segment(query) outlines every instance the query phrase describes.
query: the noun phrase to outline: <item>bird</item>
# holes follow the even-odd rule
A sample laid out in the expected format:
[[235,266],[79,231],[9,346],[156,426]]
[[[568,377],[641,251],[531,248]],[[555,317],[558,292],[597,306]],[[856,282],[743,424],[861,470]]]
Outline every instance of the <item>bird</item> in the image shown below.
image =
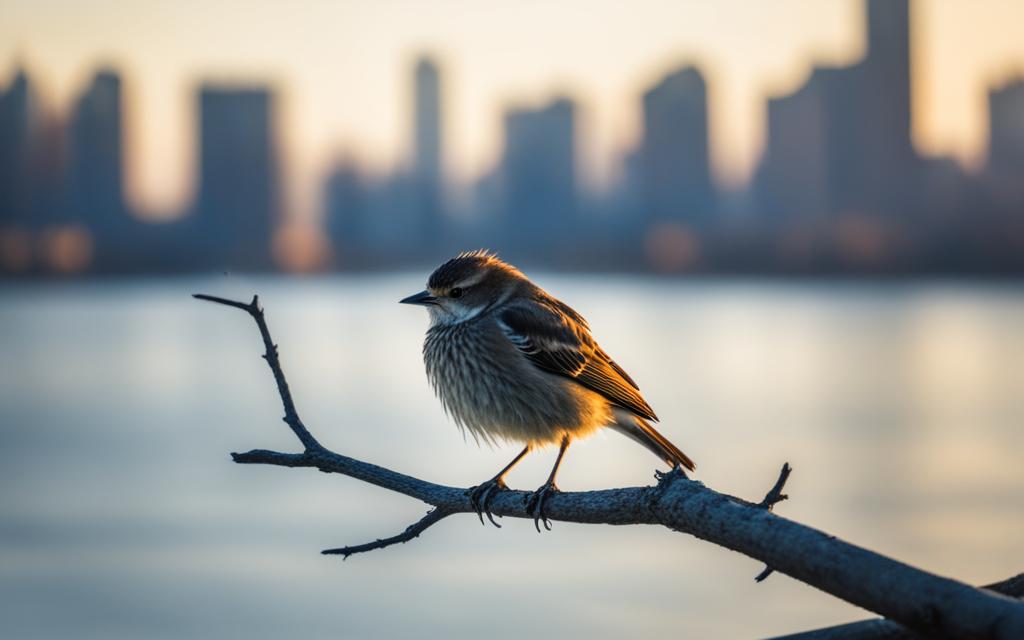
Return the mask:
[[504,478],[530,451],[556,443],[560,450],[546,482],[531,494],[526,506],[537,530],[552,528],[544,510],[545,500],[558,490],[555,478],[570,443],[609,427],[646,447],[674,470],[695,470],[695,463],[650,424],[659,420],[632,378],[597,343],[584,316],[545,291],[516,268],[485,249],[458,254],[440,265],[428,278],[426,289],[403,299],[399,303],[425,306],[430,317],[422,352],[427,377],[445,411],[465,433],[485,443],[520,442],[525,448],[491,479],[468,490],[470,500],[482,524],[484,514],[497,527],[489,507],[496,493],[508,489]]

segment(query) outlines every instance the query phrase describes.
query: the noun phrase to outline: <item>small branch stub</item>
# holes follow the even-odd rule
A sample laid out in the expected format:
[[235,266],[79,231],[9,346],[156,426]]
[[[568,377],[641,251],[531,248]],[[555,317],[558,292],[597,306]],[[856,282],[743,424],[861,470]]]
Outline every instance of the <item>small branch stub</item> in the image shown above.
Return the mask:
[[[781,469],[780,474],[776,482],[758,506],[771,512],[777,503],[788,499],[788,495],[782,493],[786,483],[792,471],[792,468],[787,461]],[[774,571],[772,567],[766,564],[764,569],[755,577],[755,581],[760,583],[767,579]]]
[[787,461],[783,466],[776,482],[759,505],[761,507],[771,511],[776,504],[789,498],[789,496],[782,493],[786,483],[792,471],[792,468]]

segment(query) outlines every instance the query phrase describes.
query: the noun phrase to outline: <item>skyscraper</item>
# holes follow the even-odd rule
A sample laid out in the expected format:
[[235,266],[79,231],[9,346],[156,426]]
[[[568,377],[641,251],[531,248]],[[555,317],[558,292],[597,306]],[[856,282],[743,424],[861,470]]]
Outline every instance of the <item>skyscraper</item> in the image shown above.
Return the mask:
[[911,96],[910,23],[909,0],[867,0],[867,56],[863,63],[871,85],[885,91],[880,95],[868,95],[866,104],[875,107],[877,111],[869,115],[871,122],[877,122],[895,139],[893,143],[910,146],[911,108]]
[[70,221],[87,227],[93,236],[97,263],[102,268],[115,259],[115,253],[123,247],[132,227],[124,197],[124,170],[122,92],[120,75],[115,71],[106,69],[97,72],[75,103],[70,121],[69,142],[67,210]]
[[270,250],[271,236],[279,221],[279,182],[277,148],[274,125],[274,97],[269,89],[260,87],[246,88],[202,86],[199,93],[199,173],[195,223],[197,243],[202,246],[208,266],[231,269],[265,269],[271,267]]
[[15,74],[6,88],[0,90],[0,228],[25,227],[31,223],[31,186],[32,104],[32,93],[28,75],[20,68]]
[[1016,175],[1018,180],[1024,181],[1024,78],[1019,78],[991,91],[989,95],[989,113],[990,125],[988,158],[987,163],[989,171],[1006,175]]
[[768,100],[767,136],[765,149],[755,181],[757,204],[761,212],[775,216],[822,217],[837,210],[835,182],[838,165],[842,163],[845,141],[835,137],[844,135],[843,127],[836,126],[835,122],[848,122],[846,115],[852,109],[846,89],[851,86],[851,69],[818,67],[813,71],[810,78],[794,94]]
[[24,70],[19,68],[6,88],[0,88],[0,272],[21,272],[30,269],[33,259],[33,241],[30,229],[38,223],[32,219],[31,159],[32,155],[32,93],[28,77]]
[[350,266],[366,260],[371,251],[369,244],[371,230],[367,218],[367,198],[366,187],[354,163],[349,160],[344,160],[336,165],[330,173],[324,186],[323,201],[326,228],[334,250],[337,265]]
[[911,142],[910,68],[909,49],[910,26],[908,0],[867,0],[868,50],[866,58],[854,66],[839,68],[816,68],[803,86],[791,95],[771,99],[768,104],[768,125],[765,150],[754,184],[760,210],[793,215],[819,215],[841,213],[904,215],[913,209],[920,166]]
[[692,67],[686,67],[668,75],[643,95],[643,135],[639,157],[640,167],[641,205],[650,219],[685,221],[692,223],[705,222],[710,218],[714,204],[714,192],[710,173],[707,96],[705,82],[700,72]]
[[414,142],[412,170],[416,205],[416,225],[422,233],[436,233],[444,222],[441,217],[443,193],[443,126],[442,100],[439,67],[433,60],[422,56],[416,63],[414,71],[414,98],[413,121]]
[[504,120],[504,146],[500,164],[502,203],[502,227],[508,241],[527,250],[542,250],[559,239],[567,230],[575,217],[577,201],[575,103],[567,98],[558,98],[540,109],[518,108],[507,111]]
[[[1020,255],[1024,254],[1024,227],[1020,224],[1021,212],[1024,207],[1024,76],[989,91],[989,108],[990,126],[988,155],[983,179],[987,186],[991,207],[1004,222],[1003,240],[1015,243],[1011,252]],[[976,211],[972,219],[977,220]]]
[[858,104],[856,138],[850,140],[859,158],[854,164],[855,178],[847,182],[840,200],[849,208],[905,216],[913,206],[912,200],[917,191],[919,164],[911,139],[911,73],[910,44],[911,28],[909,0],[867,0],[868,47],[867,56],[860,66],[859,88],[855,97]]

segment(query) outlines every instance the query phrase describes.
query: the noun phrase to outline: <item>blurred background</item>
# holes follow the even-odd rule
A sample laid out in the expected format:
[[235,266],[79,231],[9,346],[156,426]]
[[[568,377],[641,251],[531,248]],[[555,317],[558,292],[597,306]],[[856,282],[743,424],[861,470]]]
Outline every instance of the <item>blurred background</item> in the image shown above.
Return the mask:
[[[750,638],[836,623],[866,614],[779,574],[756,586],[757,562],[657,528],[557,525],[541,537],[527,520],[484,529],[470,516],[449,519],[412,544],[342,562],[317,555],[319,549],[395,534],[423,513],[422,505],[350,480],[304,471],[231,465],[227,452],[258,447],[293,449],[254,326],[240,313],[192,301],[191,292],[262,299],[301,413],[326,446],[435,481],[467,487],[491,476],[518,451],[466,444],[428,391],[419,354],[426,318],[395,301],[421,288],[430,269],[455,251],[490,247],[587,316],[602,344],[639,382],[671,439],[697,460],[700,480],[719,490],[760,500],[785,460],[796,468],[779,513],[928,569],[979,584],[1018,574],[1024,563],[1024,472],[1019,463],[1024,437],[1024,101],[1024,6],[1015,0],[720,0],[716,2],[257,2],[0,0],[0,560],[0,634],[16,637],[479,637],[615,637],[678,631],[698,637]],[[571,449],[559,483],[569,491],[653,482],[654,460],[641,448],[611,433]],[[510,476],[513,487],[539,487],[555,453],[535,455]]]
[[486,246],[512,259],[564,269],[768,273],[934,273],[1018,275],[1024,270],[1024,46],[1015,27],[1024,17],[1019,2],[860,0],[643,4],[593,3],[358,3],[212,3],[5,1],[0,36],[0,243],[3,271],[10,274],[361,270],[426,265],[459,248]]

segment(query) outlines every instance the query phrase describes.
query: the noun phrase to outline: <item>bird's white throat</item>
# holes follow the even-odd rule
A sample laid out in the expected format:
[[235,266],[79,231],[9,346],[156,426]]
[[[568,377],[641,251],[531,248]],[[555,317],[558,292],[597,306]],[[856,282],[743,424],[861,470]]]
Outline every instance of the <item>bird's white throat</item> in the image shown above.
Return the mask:
[[462,323],[475,318],[480,315],[486,307],[485,306],[467,307],[460,305],[454,305],[444,306],[437,305],[428,308],[431,326],[454,325]]

